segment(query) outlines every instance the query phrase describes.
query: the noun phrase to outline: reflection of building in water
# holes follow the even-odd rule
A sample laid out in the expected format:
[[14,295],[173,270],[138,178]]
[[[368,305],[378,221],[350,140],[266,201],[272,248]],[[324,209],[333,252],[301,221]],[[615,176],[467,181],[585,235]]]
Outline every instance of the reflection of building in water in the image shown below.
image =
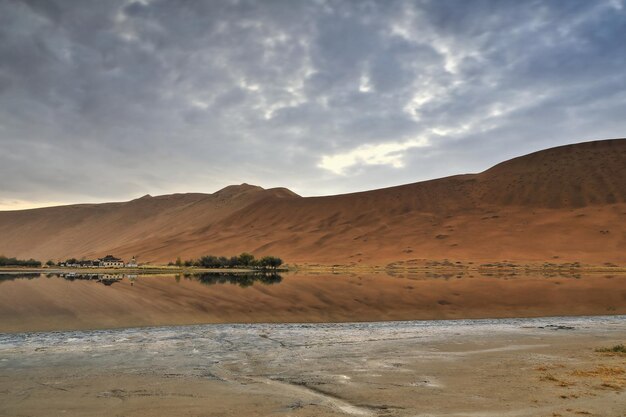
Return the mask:
[[131,287],[132,286],[134,286],[134,281],[137,279],[138,275],[134,274],[128,274],[124,276],[129,279]]
[[103,284],[109,286],[113,284],[122,280],[124,276],[123,274],[84,274],[70,273],[57,275],[69,281],[80,280],[90,280],[98,282]]
[[123,276],[122,274],[99,274],[98,277],[101,280],[110,280],[114,279],[116,280],[120,280],[124,277]]

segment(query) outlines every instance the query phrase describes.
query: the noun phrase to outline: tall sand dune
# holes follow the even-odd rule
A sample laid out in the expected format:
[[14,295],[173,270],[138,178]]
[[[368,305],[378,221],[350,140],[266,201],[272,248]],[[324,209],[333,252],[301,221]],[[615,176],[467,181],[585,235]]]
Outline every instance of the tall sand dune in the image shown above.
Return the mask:
[[292,263],[354,264],[386,264],[390,262],[429,259],[448,259],[464,261],[581,262],[591,264],[626,263],[626,138],[561,146],[506,161],[478,174],[467,174],[377,190],[325,197],[301,197],[285,188],[267,189],[246,184],[227,187],[213,194],[177,194],[154,197],[146,196],[129,202],[75,205],[28,210],[0,212],[0,253],[10,256],[60,260],[70,257],[98,257],[110,253],[123,257],[138,256],[141,262],[162,263],[179,257],[188,258],[209,254],[229,255],[249,250],[257,255],[274,254]]

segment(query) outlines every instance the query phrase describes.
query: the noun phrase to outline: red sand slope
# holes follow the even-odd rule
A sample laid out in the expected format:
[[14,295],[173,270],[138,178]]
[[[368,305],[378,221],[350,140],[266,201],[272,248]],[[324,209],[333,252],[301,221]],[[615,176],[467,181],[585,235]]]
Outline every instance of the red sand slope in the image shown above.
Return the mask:
[[179,256],[187,258],[209,253],[229,255],[249,250],[258,255],[275,254],[290,262],[384,264],[392,261],[414,259],[448,259],[472,261],[507,260],[538,262],[546,260],[573,261],[596,264],[626,262],[626,138],[557,147],[506,161],[480,174],[462,175],[383,189],[336,196],[302,198],[284,188],[267,190],[246,184],[228,187],[213,194],[180,194],[142,198],[122,203],[65,206],[30,210],[0,212],[0,253],[10,256],[61,259],[69,257],[95,257],[110,253],[127,258],[135,254],[143,262],[166,262]]

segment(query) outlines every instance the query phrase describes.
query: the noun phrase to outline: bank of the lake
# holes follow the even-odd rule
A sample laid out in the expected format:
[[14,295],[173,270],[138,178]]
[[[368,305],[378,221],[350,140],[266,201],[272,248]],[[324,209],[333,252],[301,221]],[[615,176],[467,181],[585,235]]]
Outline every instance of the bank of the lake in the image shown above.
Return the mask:
[[95,331],[0,334],[0,416],[103,416],[120,415],[136,417],[172,415],[229,417],[283,415],[298,417],[380,416],[393,417],[507,416],[524,417],[553,416],[582,416],[623,417],[626,406],[626,357],[596,350],[626,342],[626,316],[600,317],[323,324],[266,324],[210,325]]

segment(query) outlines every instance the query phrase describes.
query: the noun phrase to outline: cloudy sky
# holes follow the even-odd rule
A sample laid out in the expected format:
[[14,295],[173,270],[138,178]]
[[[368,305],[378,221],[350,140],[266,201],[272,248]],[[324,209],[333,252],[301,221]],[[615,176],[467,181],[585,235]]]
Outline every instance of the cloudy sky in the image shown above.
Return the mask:
[[285,186],[302,195],[324,195],[384,187],[460,173],[481,171],[502,160],[556,145],[598,139],[626,136],[626,0],[478,1],[465,0],[397,1],[308,1],[38,0],[0,0],[0,210],[64,203],[127,200],[149,193],[213,192],[226,185],[246,182],[268,187]]

